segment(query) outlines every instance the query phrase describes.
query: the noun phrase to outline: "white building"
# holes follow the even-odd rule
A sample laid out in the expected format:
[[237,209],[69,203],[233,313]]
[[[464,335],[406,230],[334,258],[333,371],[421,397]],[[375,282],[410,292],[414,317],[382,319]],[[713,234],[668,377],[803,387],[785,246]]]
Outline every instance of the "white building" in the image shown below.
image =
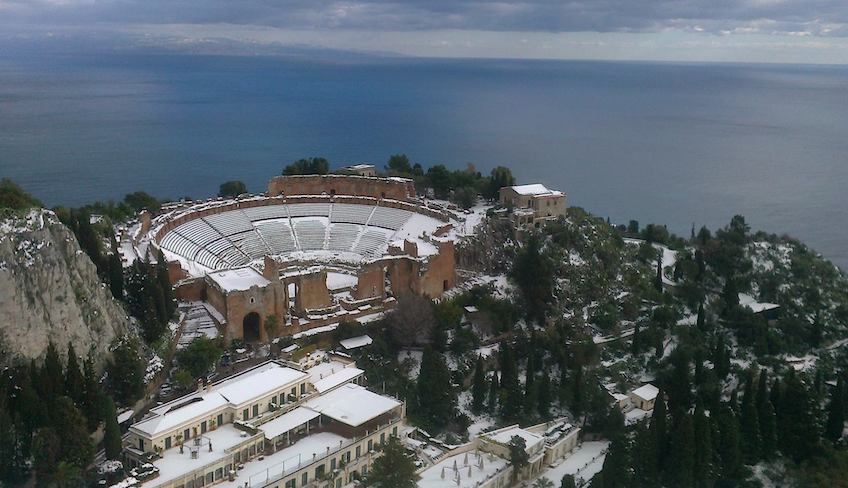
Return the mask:
[[659,393],[659,389],[655,386],[649,383],[648,383],[630,392],[629,395],[633,407],[641,410],[648,411],[653,410],[656,399]]
[[516,227],[539,227],[545,221],[555,219],[566,214],[566,196],[563,192],[549,189],[541,184],[529,184],[501,188],[499,194],[499,200],[502,205],[513,208],[512,218]]
[[156,408],[144,419],[130,427],[125,447],[125,456],[129,466],[143,466],[149,476],[129,485],[147,488],[196,488],[220,483],[238,488],[271,486],[288,488],[341,486],[365,474],[376,456],[375,448],[387,440],[388,436],[401,434],[406,406],[398,400],[374,393],[359,385],[364,373],[351,363],[335,363],[329,358],[304,371],[271,361]]

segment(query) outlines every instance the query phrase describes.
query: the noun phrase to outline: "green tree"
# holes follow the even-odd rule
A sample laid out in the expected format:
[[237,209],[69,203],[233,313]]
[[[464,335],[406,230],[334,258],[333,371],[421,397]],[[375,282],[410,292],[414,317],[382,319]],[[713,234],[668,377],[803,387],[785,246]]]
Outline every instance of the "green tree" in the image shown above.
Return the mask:
[[80,404],[83,402],[85,381],[79,365],[79,360],[73,348],[73,344],[69,342],[67,354],[67,362],[64,386],[64,394],[73,399],[75,403]]
[[501,188],[515,185],[515,180],[509,168],[501,166],[497,166],[491,170],[490,176],[483,196],[490,200],[497,200],[499,197],[499,192]]
[[791,421],[781,422],[780,437],[780,450],[796,462],[800,462],[818,453],[820,433],[818,421],[818,404],[813,394],[803,381],[794,374],[790,374],[786,379],[785,386],[785,392],[782,396],[780,417]]
[[[608,452],[605,457],[602,469],[602,488],[623,488],[630,485],[629,468],[630,464],[628,452],[627,438],[623,436],[619,436],[611,442]],[[592,484],[594,487],[594,479]]]
[[550,379],[548,373],[546,372],[542,374],[538,387],[537,408],[540,417],[544,420],[550,419],[550,411],[552,400],[552,396]]
[[[113,250],[108,259],[108,279],[110,290],[114,298],[118,300],[123,300],[123,283],[124,279],[123,274],[123,266],[119,254]],[[114,235],[112,239],[114,242]]]
[[0,181],[0,209],[25,210],[34,207],[43,207],[43,204],[26,192],[9,178],[2,178]]
[[491,377],[489,385],[489,390],[487,400],[487,408],[489,413],[493,414],[497,411],[498,399],[499,388],[498,375],[498,371],[493,371],[492,377]]
[[[667,414],[666,404],[664,398],[664,391],[660,390],[656,398],[653,413],[651,418],[650,427],[651,437],[655,446],[657,462],[661,464],[667,454],[668,439]],[[658,464],[657,469],[658,471],[662,469],[662,466]]]
[[647,427],[644,422],[640,422],[635,429],[633,456],[633,463],[634,473],[633,475],[634,485],[642,487],[650,487],[659,485],[659,473],[658,468],[660,464],[658,457],[658,448],[655,432]]
[[426,174],[427,180],[433,189],[436,198],[445,199],[449,198],[450,191],[453,187],[453,181],[451,172],[443,164],[440,164],[429,167]]
[[569,474],[565,474],[561,480],[561,484],[560,488],[577,488],[575,479],[574,475]]
[[61,459],[61,445],[60,440],[54,429],[50,427],[43,427],[36,432],[33,441],[33,468],[39,485],[46,486],[52,479],[54,472]]
[[131,405],[143,394],[143,384],[144,366],[138,352],[138,344],[134,339],[127,337],[119,340],[113,351],[111,360],[107,361],[106,368],[109,390],[116,402],[122,405]]
[[403,446],[395,436],[390,436],[388,440],[382,447],[382,454],[376,458],[366,480],[366,486],[382,488],[416,488],[417,481],[416,467],[413,460],[407,455]]
[[844,428],[846,406],[845,405],[845,393],[843,374],[838,376],[836,387],[832,390],[830,401],[828,405],[828,414],[825,426],[825,438],[835,443],[841,439]]
[[87,420],[88,431],[92,432],[96,429],[103,415],[100,407],[101,403],[101,398],[105,396],[100,385],[96,372],[93,359],[90,355],[83,363],[84,376],[83,399],[82,398],[81,408]]
[[742,401],[740,425],[741,433],[741,451],[743,454],[743,460],[748,464],[754,464],[760,459],[760,444],[759,423],[754,383],[755,373],[753,369],[748,373],[745,385],[744,394]]
[[235,180],[222,183],[219,188],[218,196],[225,198],[231,198],[236,197],[242,194],[247,193],[247,188],[244,182]]
[[727,406],[722,406],[716,418],[719,426],[720,438],[718,449],[719,458],[721,462],[721,467],[722,477],[726,479],[733,479],[738,474],[742,464],[740,445],[739,425],[735,414],[731,408]]
[[52,402],[53,428],[59,438],[60,454],[60,459],[81,468],[87,467],[93,459],[94,449],[88,434],[86,421],[83,415],[74,405],[70,398],[63,396]]
[[44,362],[38,376],[39,381],[37,388],[39,395],[43,398],[55,398],[64,394],[65,390],[63,368],[58,352],[51,340],[48,345],[45,356]]
[[438,431],[442,429],[450,419],[454,419],[456,406],[456,396],[452,386],[450,372],[441,354],[428,347],[424,351],[417,383],[418,413],[422,423],[427,430]]
[[512,476],[514,482],[517,479],[521,470],[529,463],[529,457],[526,448],[526,442],[524,438],[516,435],[512,437],[508,445],[510,457],[510,463],[513,467]]
[[472,389],[472,411],[476,414],[480,414],[484,407],[487,390],[487,387],[485,375],[485,369],[483,364],[482,357],[478,355],[475,367]]
[[714,478],[713,463],[713,455],[714,451],[712,443],[712,431],[708,417],[706,416],[702,406],[698,404],[695,409],[693,430],[695,446],[694,460],[692,473],[697,486],[704,487],[712,486],[711,482]]
[[539,478],[533,483],[532,488],[555,488],[555,486],[553,482],[547,478],[546,477],[542,477],[540,478]]
[[395,154],[390,156],[385,167],[386,170],[392,173],[407,175],[408,174],[412,174],[413,170],[408,157],[404,154]]
[[124,203],[128,205],[134,212],[138,212],[144,208],[153,213],[159,212],[161,205],[159,201],[154,197],[142,191],[127,194],[124,198]]
[[683,414],[680,419],[676,428],[673,432],[671,438],[669,456],[669,461],[666,473],[666,477],[669,481],[669,486],[673,486],[682,488],[693,487],[695,479],[694,476],[695,454],[696,452],[692,417],[688,414]]
[[205,376],[218,359],[224,353],[223,348],[218,340],[213,340],[206,337],[199,337],[191,342],[188,346],[178,351],[176,356],[178,362],[181,367],[186,369],[194,378],[200,378]]
[[105,397],[104,419],[105,425],[105,429],[103,442],[106,458],[112,460],[119,460],[122,449],[122,441],[120,429],[117,420],[117,414],[114,402],[111,398]]
[[[13,485],[22,479],[27,470],[27,460],[24,455],[24,449],[23,442],[24,432],[22,432],[21,425],[14,422],[7,407],[3,404],[4,398],[0,398],[0,483],[9,482]],[[0,391],[0,395],[7,393]]]
[[321,175],[329,173],[329,163],[327,159],[320,157],[313,157],[298,160],[290,164],[284,168],[283,175],[289,176],[296,175],[304,175],[317,174]]
[[515,258],[511,274],[519,288],[524,301],[525,311],[528,320],[538,323],[543,324],[548,311],[554,299],[554,281],[553,266],[547,254],[543,252],[541,239],[536,235],[532,233],[527,239],[524,245]]

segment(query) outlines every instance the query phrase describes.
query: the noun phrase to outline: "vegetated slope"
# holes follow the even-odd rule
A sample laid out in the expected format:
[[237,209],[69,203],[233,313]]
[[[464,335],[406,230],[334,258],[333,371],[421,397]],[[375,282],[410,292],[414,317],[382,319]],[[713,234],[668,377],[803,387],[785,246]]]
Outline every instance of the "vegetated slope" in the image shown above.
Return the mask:
[[92,352],[99,363],[103,360],[112,341],[130,331],[130,320],[125,311],[98,277],[95,266],[81,249],[73,233],[60,223],[53,212],[42,209],[32,209],[25,213],[14,213],[0,221],[0,343],[3,353],[0,358],[6,361],[16,358],[38,358],[44,355],[50,340],[62,350],[70,341],[81,355]]

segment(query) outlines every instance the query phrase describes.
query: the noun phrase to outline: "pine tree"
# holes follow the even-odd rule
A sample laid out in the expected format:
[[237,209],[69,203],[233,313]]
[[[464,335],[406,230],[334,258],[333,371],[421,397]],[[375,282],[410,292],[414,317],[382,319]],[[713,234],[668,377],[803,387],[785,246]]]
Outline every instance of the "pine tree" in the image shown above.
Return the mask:
[[669,462],[666,472],[666,477],[669,481],[669,486],[684,488],[690,487],[694,485],[695,444],[695,438],[692,417],[688,414],[683,414],[680,419],[676,428],[672,434],[670,443]]
[[745,384],[744,395],[742,400],[740,425],[741,435],[741,450],[743,454],[743,460],[748,464],[755,464],[760,458],[760,442],[759,423],[757,405],[757,400],[755,397],[754,380],[755,372],[753,369],[749,373]]
[[702,407],[699,403],[695,408],[694,420],[695,454],[693,468],[693,476],[696,481],[696,486],[703,487],[713,486],[711,484],[713,477],[713,459],[712,432],[710,422]]
[[489,414],[493,414],[497,411],[498,399],[499,388],[498,375],[498,371],[493,371],[489,386],[489,391],[487,401],[487,407]]
[[842,375],[838,375],[836,387],[833,389],[828,407],[828,415],[825,427],[825,438],[832,442],[837,443],[841,439],[844,428],[845,418],[845,389]]
[[106,458],[112,460],[116,460],[120,459],[122,448],[122,441],[120,429],[117,420],[117,414],[114,402],[109,397],[105,397],[104,417],[105,425],[105,429],[103,442]]
[[537,410],[540,416],[543,420],[547,420],[550,416],[551,398],[552,396],[550,380],[547,373],[543,373],[538,386],[538,397]]
[[476,362],[472,390],[472,412],[479,415],[483,411],[487,389],[484,367],[482,358],[479,354]]
[[73,400],[77,404],[81,404],[83,399],[84,389],[84,379],[79,366],[79,361],[74,349],[73,344],[69,342],[67,356],[67,364],[64,385],[64,394]]

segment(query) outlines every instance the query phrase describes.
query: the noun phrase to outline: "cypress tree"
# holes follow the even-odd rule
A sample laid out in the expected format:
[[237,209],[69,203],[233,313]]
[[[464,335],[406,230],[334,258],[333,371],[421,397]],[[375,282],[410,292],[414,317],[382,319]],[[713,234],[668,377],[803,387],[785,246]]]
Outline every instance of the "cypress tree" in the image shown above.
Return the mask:
[[738,420],[733,410],[727,406],[722,406],[717,419],[720,430],[720,441],[718,450],[721,467],[722,477],[726,479],[735,477],[739,471],[741,464],[740,441]]
[[780,423],[782,436],[779,441],[780,450],[796,462],[800,462],[810,457],[816,453],[819,446],[818,405],[813,394],[800,378],[791,372],[786,379],[785,391],[781,400],[780,415],[786,422]]
[[744,395],[742,400],[740,428],[741,430],[741,447],[744,461],[748,464],[754,464],[760,459],[760,444],[759,423],[757,407],[757,401],[755,397],[754,382],[754,377],[755,373],[753,369],[749,373],[745,384]]
[[669,457],[669,463],[666,473],[666,477],[669,481],[669,486],[673,486],[683,488],[691,487],[694,483],[695,445],[693,421],[691,416],[687,413],[682,415],[671,437]]
[[69,341],[67,355],[67,364],[64,385],[64,393],[77,404],[81,404],[83,399],[84,391],[84,378],[79,366],[79,361],[72,344]]
[[649,429],[645,422],[641,422],[637,425],[634,440],[633,458],[634,478],[634,485],[641,487],[650,487],[659,485],[658,467],[660,464],[658,457],[658,448],[655,434],[652,429]]
[[84,370],[84,394],[82,404],[82,409],[88,423],[88,429],[91,433],[96,429],[103,415],[99,408],[101,397],[105,396],[99,383],[96,374],[93,358],[89,356],[84,362],[83,368]]
[[498,375],[498,371],[493,371],[493,373],[490,382],[487,404],[489,414],[493,414],[497,411],[498,397],[499,388]]
[[773,458],[777,449],[777,426],[775,412],[771,401],[767,398],[758,411],[758,415],[760,423],[761,450],[762,456],[765,460],[769,460]]
[[604,461],[602,469],[603,488],[623,488],[629,486],[630,482],[629,477],[629,465],[627,439],[625,436],[620,436],[612,440],[607,454]]
[[442,356],[428,346],[424,351],[422,358],[420,371],[417,384],[419,414],[426,428],[437,431],[445,426],[448,420],[453,419],[456,405],[456,398],[452,388],[450,372],[446,365]]
[[86,468],[91,462],[95,451],[87,432],[85,418],[68,397],[61,396],[53,402],[53,428],[59,439],[60,453],[60,459],[68,462],[80,468]]
[[842,433],[844,429],[845,415],[845,395],[843,377],[839,375],[836,386],[831,393],[831,398],[828,407],[828,415],[825,427],[825,438],[835,443],[839,441],[842,437]]
[[634,332],[632,336],[631,349],[631,355],[637,356],[640,352],[641,345],[640,342],[640,326],[638,322],[635,325]]
[[501,415],[505,421],[516,421],[521,414],[524,398],[520,383],[518,382],[517,378],[507,379],[502,378],[503,397],[503,401],[501,405]]
[[111,397],[105,396],[104,415],[105,429],[103,442],[106,458],[112,460],[116,460],[120,459],[122,448],[122,444],[121,433],[117,421],[117,415],[115,405]]
[[547,373],[543,373],[538,386],[538,398],[537,408],[539,415],[543,420],[547,420],[550,416],[551,396],[551,386],[549,377]]
[[48,345],[44,362],[41,370],[39,374],[39,388],[38,386],[39,395],[44,399],[53,399],[63,395],[65,390],[64,385],[64,376],[61,361],[57,349],[51,340]]
[[650,424],[650,431],[656,451],[657,467],[657,471],[662,470],[662,463],[667,453],[668,438],[667,425],[667,413],[666,404],[664,398],[664,393],[661,388],[656,398],[654,408]]
[[162,291],[165,313],[165,325],[171,319],[176,309],[176,303],[172,286],[170,281],[167,262],[164,255],[160,249],[157,256],[156,273],[156,278],[158,282],[158,286]]
[[118,251],[118,245],[113,233],[111,236],[111,242],[112,252],[109,256],[108,261],[108,280],[113,297],[119,300],[123,300],[123,266]]
[[713,478],[713,469],[712,462],[714,450],[712,444],[712,431],[709,419],[707,417],[702,406],[699,403],[696,407],[694,415],[694,422],[695,454],[693,468],[693,476],[696,481],[696,485],[700,487],[706,487],[710,486]]
[[697,315],[697,328],[702,331],[705,331],[706,327],[705,322],[705,315],[704,304],[703,299],[699,304]]
[[484,367],[482,358],[479,354],[476,362],[472,388],[472,413],[479,414],[483,411],[487,389]]
[[655,288],[661,294],[663,290],[663,270],[662,266],[663,258],[663,251],[661,248],[658,252],[657,264],[656,273],[656,277],[654,282]]

